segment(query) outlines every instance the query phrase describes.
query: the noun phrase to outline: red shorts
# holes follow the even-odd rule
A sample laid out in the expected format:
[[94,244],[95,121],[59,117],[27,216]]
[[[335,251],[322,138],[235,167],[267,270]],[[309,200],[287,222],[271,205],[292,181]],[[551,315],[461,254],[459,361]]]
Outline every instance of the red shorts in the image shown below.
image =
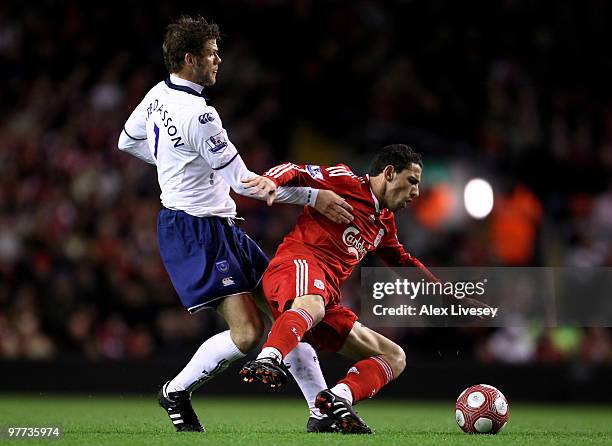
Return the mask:
[[329,283],[324,272],[313,259],[300,258],[277,262],[273,261],[263,275],[263,290],[275,318],[291,307],[293,300],[297,297],[308,294],[319,295],[325,300],[325,316],[319,323],[306,333],[303,340],[311,344],[316,350],[336,352],[342,347],[357,318],[356,314],[348,308],[337,304],[340,295],[335,286]]

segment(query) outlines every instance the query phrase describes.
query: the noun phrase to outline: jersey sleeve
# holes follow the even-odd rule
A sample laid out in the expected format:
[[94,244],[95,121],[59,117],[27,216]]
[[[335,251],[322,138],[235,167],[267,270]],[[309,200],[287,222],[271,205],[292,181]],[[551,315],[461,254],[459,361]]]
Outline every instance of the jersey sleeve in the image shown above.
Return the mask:
[[417,267],[427,279],[433,282],[441,281],[426,267],[418,259],[408,252],[400,242],[397,236],[397,229],[393,216],[389,221],[388,230],[378,246],[376,251],[379,256],[385,263],[389,267]]
[[414,262],[416,260],[411,254],[407,252],[403,245],[399,241],[397,234],[397,230],[394,219],[392,217],[389,222],[388,229],[377,248],[376,251],[380,258],[384,261],[387,266],[393,267],[416,266]]
[[212,107],[207,107],[201,113],[192,117],[189,121],[185,130],[186,138],[191,145],[208,163],[213,170],[220,170],[226,167],[235,160],[238,156],[237,150],[228,137],[227,131],[223,128],[221,120],[216,110]]
[[315,207],[316,201],[319,193],[319,189],[308,187],[277,187],[277,197],[275,201],[277,203],[292,204],[304,206],[307,205],[311,207]]
[[360,182],[360,178],[353,173],[348,166],[341,164],[327,167],[323,166],[306,164],[296,164],[287,162],[269,169],[263,175],[273,181],[278,187],[285,186],[307,186],[320,189],[328,189],[340,193],[348,191],[354,188],[356,184]]
[[155,164],[155,160],[149,148],[147,137],[144,105],[144,99],[134,110],[126,122],[119,137],[118,144],[118,148],[150,164]]

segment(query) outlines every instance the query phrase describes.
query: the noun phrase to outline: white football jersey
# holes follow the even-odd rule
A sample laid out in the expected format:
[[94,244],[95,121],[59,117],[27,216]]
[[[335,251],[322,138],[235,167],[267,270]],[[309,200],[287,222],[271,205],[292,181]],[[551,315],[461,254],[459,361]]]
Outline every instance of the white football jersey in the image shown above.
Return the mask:
[[171,75],[168,79],[155,85],[145,96],[126,122],[121,136],[125,141],[120,146],[131,146],[124,149],[144,160],[157,166],[158,179],[161,190],[161,202],[166,208],[184,211],[189,214],[200,217],[205,216],[234,217],[236,213],[236,204],[229,194],[230,185],[217,172],[229,165],[239,154],[231,142],[215,108],[207,105],[205,98],[201,96],[202,86]]

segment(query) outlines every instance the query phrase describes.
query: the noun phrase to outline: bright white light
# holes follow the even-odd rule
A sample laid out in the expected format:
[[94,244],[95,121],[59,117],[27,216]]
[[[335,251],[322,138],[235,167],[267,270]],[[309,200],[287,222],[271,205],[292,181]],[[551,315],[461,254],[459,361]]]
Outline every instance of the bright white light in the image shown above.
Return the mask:
[[464,192],[464,203],[466,210],[471,217],[478,219],[482,219],[489,215],[493,207],[494,199],[493,190],[491,186],[485,179],[476,178],[469,181],[466,186]]

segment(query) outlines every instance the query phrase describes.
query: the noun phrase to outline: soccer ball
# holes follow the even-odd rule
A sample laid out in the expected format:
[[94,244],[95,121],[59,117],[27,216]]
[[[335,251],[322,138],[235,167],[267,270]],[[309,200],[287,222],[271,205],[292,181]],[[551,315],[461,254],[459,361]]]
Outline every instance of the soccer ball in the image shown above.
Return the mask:
[[457,423],[462,430],[467,433],[482,433],[495,434],[501,430],[507,423],[509,416],[509,406],[507,400],[499,390],[492,386],[484,384],[480,384],[469,387],[460,394],[456,402],[456,408],[455,415]]

